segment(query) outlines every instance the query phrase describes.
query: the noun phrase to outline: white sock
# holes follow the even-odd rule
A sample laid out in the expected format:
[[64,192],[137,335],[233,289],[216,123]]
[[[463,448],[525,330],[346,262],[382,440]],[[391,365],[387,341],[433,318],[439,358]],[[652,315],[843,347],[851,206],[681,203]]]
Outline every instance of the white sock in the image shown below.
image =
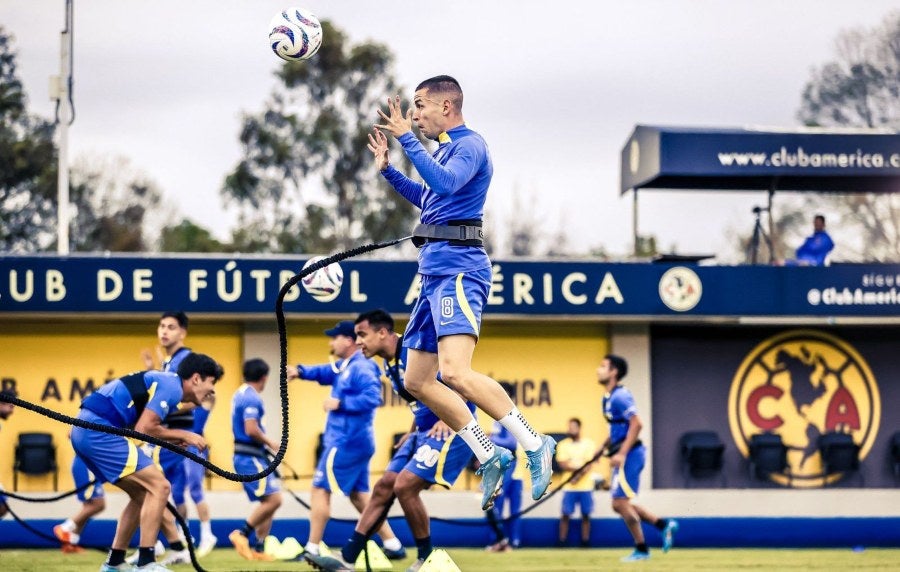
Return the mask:
[[396,551],[400,550],[403,546],[399,539],[400,538],[395,537],[390,539],[382,541],[384,548],[391,550]]
[[78,545],[80,541],[80,535],[74,532],[70,532],[69,534],[70,542],[73,545]]
[[200,521],[200,532],[201,540],[214,537],[211,526],[211,521]]
[[77,529],[76,525],[73,520],[71,518],[67,519],[60,525],[63,530],[67,532],[72,533]]
[[495,447],[474,417],[470,422],[457,433],[470,448],[476,456],[480,463],[485,463],[494,455]]
[[509,430],[526,451],[534,451],[541,447],[542,441],[541,437],[528,423],[520,411],[514,406],[512,410],[506,415],[498,420],[507,430]]
[[308,542],[307,543],[304,548],[305,548],[306,552],[308,552],[314,555],[319,555],[319,543]]

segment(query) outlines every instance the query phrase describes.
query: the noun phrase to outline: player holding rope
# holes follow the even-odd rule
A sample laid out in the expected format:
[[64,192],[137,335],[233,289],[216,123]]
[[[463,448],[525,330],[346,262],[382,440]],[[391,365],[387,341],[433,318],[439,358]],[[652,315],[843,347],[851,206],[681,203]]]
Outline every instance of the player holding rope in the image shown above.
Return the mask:
[[[404,114],[399,95],[388,99],[388,111],[376,110],[383,122],[375,126],[367,144],[381,173],[400,195],[421,209],[420,224],[415,228],[413,242],[419,246],[420,294],[413,307],[402,345],[409,350],[405,382],[409,392],[433,411],[467,443],[482,464],[478,471],[483,480],[482,509],[489,510],[513,455],[508,449],[494,446],[464,402],[470,400],[504,426],[516,437],[527,453],[532,482],[532,499],[539,500],[549,486],[555,442],[551,437],[535,432],[498,382],[472,369],[471,361],[479,335],[481,316],[491,285],[492,265],[482,245],[481,222],[486,195],[494,170],[485,140],[466,126],[462,115],[463,93],[457,80],[444,74],[424,81],[416,87],[413,106]],[[386,131],[395,137],[425,183],[413,181],[390,164]],[[432,156],[412,132],[414,121],[423,136],[440,143]],[[440,370],[444,384],[436,379]]]
[[[126,492],[129,498],[118,522],[114,539],[107,559],[100,571],[135,570],[158,572],[169,570],[155,561],[155,544],[163,514],[171,489],[162,472],[149,456],[126,437],[75,426],[71,432],[72,447],[99,480],[112,483]],[[82,403],[78,418],[87,422],[118,428],[133,427],[135,431],[182,445],[190,445],[202,450],[207,447],[203,437],[191,431],[167,428],[161,422],[179,403],[199,404],[215,391],[214,385],[223,374],[222,368],[208,355],[191,353],[179,364],[178,373],[147,371],[130,374],[106,384],[86,398]],[[140,528],[139,556],[136,569],[125,562],[126,549],[139,524]]]

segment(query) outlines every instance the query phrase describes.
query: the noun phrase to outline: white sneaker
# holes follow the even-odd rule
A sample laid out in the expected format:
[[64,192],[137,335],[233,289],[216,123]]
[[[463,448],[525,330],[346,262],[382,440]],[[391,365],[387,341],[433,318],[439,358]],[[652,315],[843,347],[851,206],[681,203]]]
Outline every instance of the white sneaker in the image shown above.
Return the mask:
[[177,551],[170,551],[168,555],[159,562],[164,566],[167,566],[177,564],[190,564],[191,562],[189,550],[185,548],[185,549]]
[[202,558],[206,556],[216,547],[217,543],[217,537],[213,535],[207,537],[202,539],[200,543],[195,552],[198,558]]

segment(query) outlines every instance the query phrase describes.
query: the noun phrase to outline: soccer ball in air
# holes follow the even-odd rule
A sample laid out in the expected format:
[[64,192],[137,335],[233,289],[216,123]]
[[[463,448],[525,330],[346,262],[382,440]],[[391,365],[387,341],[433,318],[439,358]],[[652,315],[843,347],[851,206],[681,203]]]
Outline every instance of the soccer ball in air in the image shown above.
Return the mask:
[[269,43],[274,53],[286,61],[295,61],[308,59],[314,55],[321,46],[323,34],[322,27],[317,17],[305,8],[292,7],[285,9],[274,17],[270,22]]
[[[340,265],[335,262],[310,274],[301,279],[301,283],[304,289],[308,293],[315,299],[320,302],[329,302],[335,299],[339,295],[343,281],[343,271]],[[307,261],[303,267],[304,270],[310,266],[324,259],[324,256],[316,256]]]

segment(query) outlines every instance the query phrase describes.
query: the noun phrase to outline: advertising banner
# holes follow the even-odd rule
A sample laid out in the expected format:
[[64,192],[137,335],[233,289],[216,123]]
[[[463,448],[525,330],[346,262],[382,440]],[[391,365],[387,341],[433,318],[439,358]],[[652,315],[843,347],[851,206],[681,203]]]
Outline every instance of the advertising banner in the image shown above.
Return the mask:
[[[783,316],[896,318],[900,313],[900,265],[838,265],[826,267],[712,266],[635,263],[496,261],[486,317],[504,315],[658,317],[688,316],[700,317]],[[156,313],[177,307],[189,313],[271,315],[281,286],[302,269],[305,257],[212,257],[208,258],[0,256],[0,313]],[[286,312],[301,314],[357,313],[375,306],[400,314],[408,312],[420,289],[415,261],[346,260],[341,263],[344,279],[334,296],[315,298],[298,285],[289,290],[283,301]]]

